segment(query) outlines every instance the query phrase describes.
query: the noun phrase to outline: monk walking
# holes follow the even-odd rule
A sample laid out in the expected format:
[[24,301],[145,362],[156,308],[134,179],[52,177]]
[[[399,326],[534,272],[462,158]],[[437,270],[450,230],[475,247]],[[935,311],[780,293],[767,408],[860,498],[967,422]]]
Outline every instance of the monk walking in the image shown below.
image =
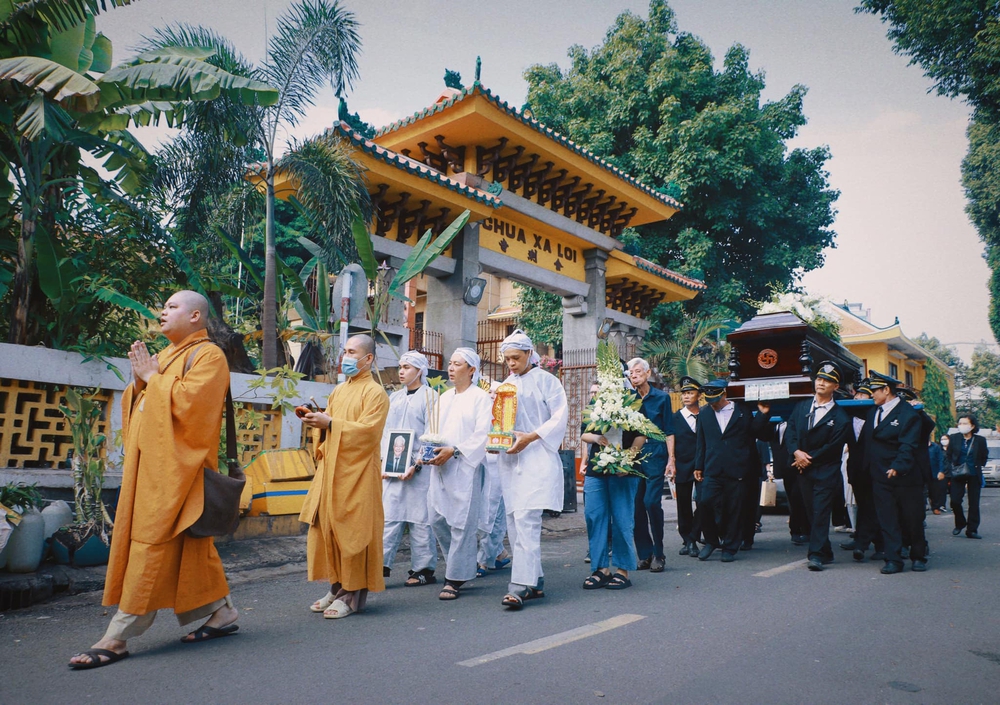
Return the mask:
[[348,381],[336,387],[330,397],[326,412],[307,413],[302,422],[323,432],[316,451],[317,470],[299,518],[309,526],[307,538],[308,581],[327,580],[330,584],[329,592],[309,608],[329,619],[341,619],[364,609],[368,592],[384,590],[382,541],[384,524],[380,462],[380,442],[389,407],[389,397],[371,375],[375,357],[375,342],[369,335],[356,335],[346,341],[341,368]]
[[158,609],[172,608],[182,626],[209,616],[203,625],[180,640],[185,643],[199,642],[236,633],[238,613],[232,603],[223,567],[212,538],[193,538],[184,533],[202,514],[204,496],[203,467],[217,469],[223,405],[230,379],[225,354],[207,339],[208,301],[195,291],[179,291],[167,300],[160,317],[161,331],[171,344],[159,354],[150,356],[144,343],[134,342],[128,354],[134,376],[122,399],[125,446],[123,475],[102,604],[120,606],[102,639],[87,650],[71,658],[69,665],[76,670],[106,666],[128,656],[127,641],[144,633],[152,624]]

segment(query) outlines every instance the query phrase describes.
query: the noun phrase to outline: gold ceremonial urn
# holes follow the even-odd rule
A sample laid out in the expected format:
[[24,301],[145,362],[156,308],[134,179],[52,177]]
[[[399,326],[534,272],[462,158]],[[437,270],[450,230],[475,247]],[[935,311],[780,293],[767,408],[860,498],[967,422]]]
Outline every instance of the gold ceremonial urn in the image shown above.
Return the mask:
[[493,414],[493,421],[486,446],[486,451],[493,453],[505,452],[513,446],[516,437],[513,432],[517,409],[517,388],[514,384],[504,383],[497,388],[492,410]]

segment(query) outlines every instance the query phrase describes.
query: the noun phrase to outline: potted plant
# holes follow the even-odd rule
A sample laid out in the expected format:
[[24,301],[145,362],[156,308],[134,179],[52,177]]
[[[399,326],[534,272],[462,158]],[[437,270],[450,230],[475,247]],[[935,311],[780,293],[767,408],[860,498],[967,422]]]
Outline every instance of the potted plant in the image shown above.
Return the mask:
[[35,485],[23,485],[16,482],[0,487],[0,519],[9,527],[14,527],[5,535],[6,540],[0,548],[0,566],[5,566],[11,572],[23,573],[35,571],[41,561],[44,548],[44,520],[38,511],[43,503],[41,496]]
[[65,396],[66,404],[59,407],[67,420],[73,440],[71,463],[74,486],[75,512],[74,523],[59,530],[52,536],[52,550],[57,562],[71,564],[75,566],[99,565],[107,562],[110,548],[110,533],[114,525],[101,498],[106,464],[100,452],[106,440],[105,436],[97,432],[97,423],[102,413],[101,404],[92,397],[82,395],[73,388],[67,388]]

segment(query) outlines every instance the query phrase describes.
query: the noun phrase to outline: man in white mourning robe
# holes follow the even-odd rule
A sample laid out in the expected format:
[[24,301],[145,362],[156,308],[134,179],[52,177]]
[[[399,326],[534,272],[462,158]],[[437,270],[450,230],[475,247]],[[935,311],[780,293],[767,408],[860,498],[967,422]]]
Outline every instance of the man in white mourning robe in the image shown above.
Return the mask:
[[449,379],[456,386],[441,395],[439,434],[445,442],[430,462],[430,488],[428,498],[434,533],[446,555],[445,583],[439,595],[440,600],[456,600],[461,586],[467,581],[476,577],[477,559],[477,533],[482,505],[485,447],[492,420],[492,405],[489,395],[475,384],[479,376],[480,358],[474,350],[462,347],[453,352],[448,368]]
[[383,574],[388,578],[405,529],[409,525],[411,565],[405,586],[417,586],[435,583],[437,552],[432,531],[427,499],[431,472],[419,465],[420,444],[419,437],[425,433],[429,403],[433,406],[439,395],[425,383],[429,365],[425,356],[420,352],[408,351],[399,358],[399,378],[404,387],[390,395],[390,405],[382,441],[384,448],[391,430],[405,429],[413,431],[413,442],[405,474],[401,477],[383,474],[383,505],[385,520],[383,536]]
[[[478,535],[479,543],[477,577],[485,576],[488,570],[498,570],[510,564],[510,558],[499,558],[503,553],[503,539],[506,534],[506,514],[499,475],[499,459],[497,453],[487,453],[484,463],[485,472],[484,477],[483,502]],[[500,383],[494,383],[497,387]]]
[[525,600],[544,597],[540,542],[543,510],[562,511],[564,497],[562,464],[558,452],[564,438],[568,420],[567,396],[559,379],[537,367],[538,357],[531,340],[522,330],[516,330],[501,343],[500,349],[511,375],[504,381],[517,387],[517,404],[514,445],[499,457],[499,472],[507,515],[507,530],[512,552],[512,576],[502,605],[514,610],[521,609]]

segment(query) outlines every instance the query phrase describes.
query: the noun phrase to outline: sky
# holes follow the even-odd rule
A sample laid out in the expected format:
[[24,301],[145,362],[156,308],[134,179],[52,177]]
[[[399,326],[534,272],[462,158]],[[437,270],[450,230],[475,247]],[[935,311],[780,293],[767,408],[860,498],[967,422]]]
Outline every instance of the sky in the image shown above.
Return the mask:
[[[704,39],[720,65],[727,48],[738,42],[749,49],[751,68],[766,73],[765,100],[777,100],[798,83],[809,88],[803,105],[808,122],[788,146],[810,148],[827,144],[833,156],[827,164],[831,186],[842,193],[836,204],[835,247],[827,251],[824,267],[805,274],[802,283],[810,294],[864,304],[876,326],[890,326],[897,317],[908,337],[924,332],[952,345],[966,361],[979,341],[996,345],[988,324],[988,271],[976,231],[967,218],[960,169],[967,145],[968,106],[935,94],[920,68],[895,54],[878,17],[854,14],[855,0],[671,0],[680,30]],[[503,3],[459,2],[451,0],[343,0],[361,24],[360,77],[347,96],[350,110],[378,128],[430,105],[443,89],[444,68],[460,71],[466,83],[472,82],[477,55],[482,57],[482,82],[507,102],[520,107],[528,90],[522,74],[529,65],[555,63],[568,68],[567,49],[576,43],[588,48],[598,45],[621,11],[647,16],[648,1],[578,0],[509,0]],[[211,27],[231,40],[251,61],[262,61],[277,18],[292,3],[285,0],[143,0],[99,16],[97,27],[113,41],[116,61],[126,58],[141,37],[155,27],[181,22]],[[336,99],[326,88],[307,117],[287,134],[300,139],[320,132],[337,119]],[[168,131],[151,127],[140,136],[151,146]]]

